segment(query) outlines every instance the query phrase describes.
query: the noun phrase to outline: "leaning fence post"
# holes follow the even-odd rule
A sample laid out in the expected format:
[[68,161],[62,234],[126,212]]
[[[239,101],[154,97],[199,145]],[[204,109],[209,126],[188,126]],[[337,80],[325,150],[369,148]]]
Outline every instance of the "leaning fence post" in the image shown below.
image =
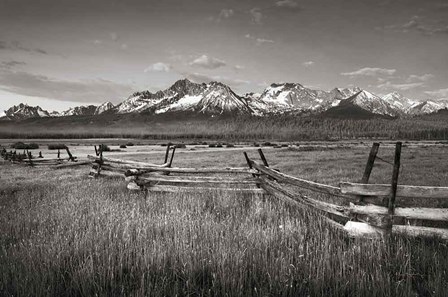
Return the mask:
[[165,165],[168,161],[169,154],[170,148],[171,145],[169,144],[168,143],[165,155],[164,163]]
[[263,163],[266,167],[269,167],[268,163],[263,152],[261,148],[257,150],[259,151],[258,152]]
[[176,148],[176,146],[174,146],[173,149],[169,164],[168,165],[169,169],[171,167],[173,160]]
[[94,145],[95,153],[96,157],[97,156],[99,155],[98,150],[96,145]]
[[69,157],[69,160],[74,162],[75,160],[75,159],[71,153],[68,147],[65,148]]
[[[373,143],[367,162],[363,176],[360,182],[363,184],[367,184],[369,180],[374,164],[379,148],[380,144],[378,143]],[[359,202],[363,202],[363,196],[360,196],[359,201]]]
[[391,191],[388,202],[389,227],[388,225],[389,230],[392,228],[394,211],[395,209],[395,201],[398,183],[399,172],[400,168],[400,164],[401,152],[402,145],[401,141],[396,143],[395,151],[394,164],[391,185]]

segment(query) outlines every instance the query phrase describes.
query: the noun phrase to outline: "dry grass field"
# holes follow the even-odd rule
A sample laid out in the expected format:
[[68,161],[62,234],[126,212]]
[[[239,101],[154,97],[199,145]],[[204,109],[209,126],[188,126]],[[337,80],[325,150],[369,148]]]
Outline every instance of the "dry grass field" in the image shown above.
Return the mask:
[[[411,239],[398,237],[382,240],[351,239],[332,229],[312,212],[293,207],[272,197],[214,191],[195,193],[150,194],[129,192],[123,179],[88,179],[89,166],[72,169],[32,168],[1,162],[0,169],[0,295],[13,296],[275,296],[446,296],[448,289],[448,245],[436,239]],[[270,165],[288,174],[335,185],[342,181],[358,181],[363,172],[371,143],[324,143],[316,142],[281,148],[265,147],[264,151]],[[427,143],[404,143],[399,184],[448,186],[447,144]],[[178,149],[173,164],[180,167],[246,166],[242,151],[247,150],[250,156],[258,158],[254,147],[214,148],[187,145],[187,149]],[[143,144],[104,154],[125,159],[162,163],[165,147]],[[390,183],[392,165],[377,160],[371,178],[371,182]],[[93,153],[92,142],[80,141],[69,148],[81,159]],[[383,143],[378,156],[389,161],[393,160],[393,143]],[[117,149],[119,140],[102,140]],[[44,155],[50,154],[45,148],[45,141],[39,141]],[[448,207],[439,203],[437,207]]]

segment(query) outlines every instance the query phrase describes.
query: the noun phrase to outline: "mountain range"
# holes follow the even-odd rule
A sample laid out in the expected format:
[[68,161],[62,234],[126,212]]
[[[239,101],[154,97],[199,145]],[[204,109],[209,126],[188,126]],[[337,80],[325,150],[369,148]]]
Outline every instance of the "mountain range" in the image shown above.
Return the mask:
[[448,104],[429,100],[424,101],[412,100],[396,92],[382,96],[378,96],[368,91],[356,87],[350,88],[336,88],[330,91],[314,90],[297,83],[275,83],[266,88],[261,94],[253,93],[238,95],[228,86],[220,82],[202,83],[195,83],[183,78],[167,89],[153,93],[149,91],[136,92],[120,103],[115,105],[110,102],[106,102],[98,106],[92,105],[74,107],[62,112],[51,112],[44,110],[38,106],[34,107],[22,104],[9,108],[0,119],[7,120],[19,120],[40,117],[91,116],[106,114],[127,114],[131,113],[162,114],[185,112],[199,113],[212,116],[227,114],[244,114],[258,116],[267,116],[272,114],[297,113],[312,113],[340,117],[349,117],[358,114],[396,118],[434,113],[440,110],[448,108]]

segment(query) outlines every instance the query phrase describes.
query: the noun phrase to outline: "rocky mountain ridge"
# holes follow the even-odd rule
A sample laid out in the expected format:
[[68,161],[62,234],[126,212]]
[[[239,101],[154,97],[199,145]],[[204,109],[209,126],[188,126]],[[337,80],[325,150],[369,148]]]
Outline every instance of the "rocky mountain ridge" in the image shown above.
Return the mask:
[[114,113],[118,114],[137,113],[159,114],[179,112],[194,112],[208,115],[237,114],[243,114],[261,116],[283,113],[321,113],[339,107],[353,106],[371,114],[392,117],[412,116],[433,113],[448,107],[447,103],[437,102],[429,100],[425,101],[412,100],[396,92],[381,97],[360,88],[336,88],[330,91],[314,90],[297,83],[273,83],[260,94],[250,93],[243,95],[238,95],[228,86],[220,82],[202,83],[195,83],[183,78],[167,89],[153,93],[148,91],[136,92],[120,103],[114,106],[111,102],[106,102],[98,106],[92,105],[74,107],[60,113],[46,111],[38,106],[34,107],[24,104],[20,104],[5,111],[3,119],[18,120],[35,117],[86,116],[100,115],[106,113]]

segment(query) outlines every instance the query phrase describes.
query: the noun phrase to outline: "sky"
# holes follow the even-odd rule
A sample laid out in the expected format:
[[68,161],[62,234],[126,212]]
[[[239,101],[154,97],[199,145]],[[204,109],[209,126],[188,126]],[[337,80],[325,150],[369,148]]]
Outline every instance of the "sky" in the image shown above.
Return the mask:
[[136,91],[146,90],[155,91],[169,87],[178,79],[186,78],[197,82],[220,81],[227,84],[237,93],[260,92],[271,83],[292,82],[327,91],[337,87],[349,87],[358,86],[380,95],[396,91],[416,100],[448,98],[448,2],[444,0],[206,0],[39,0],[0,0],[0,111],[20,103],[38,105],[47,110],[65,110],[72,106],[108,102],[119,103]]

